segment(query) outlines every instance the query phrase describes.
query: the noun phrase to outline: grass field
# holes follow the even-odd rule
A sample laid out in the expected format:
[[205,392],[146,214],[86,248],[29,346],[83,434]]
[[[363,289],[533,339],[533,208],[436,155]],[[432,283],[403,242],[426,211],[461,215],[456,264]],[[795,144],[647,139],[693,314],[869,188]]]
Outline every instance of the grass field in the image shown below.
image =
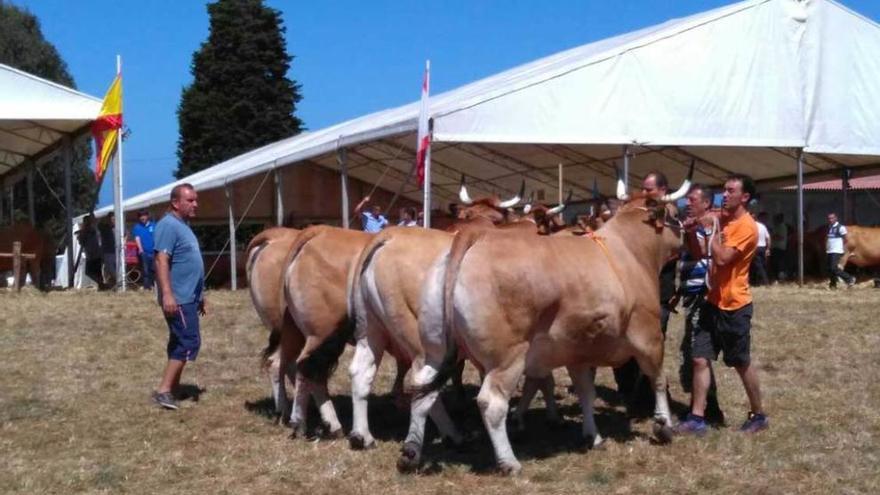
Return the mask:
[[[492,453],[487,437],[481,437],[469,452],[453,452],[437,441],[425,450],[429,463],[423,475],[398,475],[395,467],[400,441],[405,434],[407,413],[397,411],[387,394],[395,373],[391,359],[382,364],[371,406],[371,423],[380,447],[368,452],[351,452],[346,441],[291,440],[270,418],[269,388],[256,359],[266,340],[246,291],[209,293],[210,313],[203,321],[203,349],[199,360],[185,371],[184,382],[200,392],[199,401],[187,400],[178,412],[161,411],[148,402],[163,365],[166,331],[158,309],[149,294],[0,292],[0,491],[14,493],[328,493],[489,494],[546,493],[880,493],[880,291],[865,287],[835,293],[816,286],[811,288],[775,287],[755,290],[753,344],[772,429],[749,438],[735,432],[748,409],[744,393],[733,370],[719,371],[720,398],[730,425],[700,439],[678,438],[669,447],[652,444],[649,420],[629,421],[617,401],[610,370],[599,370],[598,424],[602,434],[610,437],[602,449],[583,453],[575,445],[581,418],[564,373],[557,374],[557,394],[567,421],[561,430],[544,425],[541,401],[530,411],[528,433],[514,446],[525,470],[513,480],[492,474]],[[666,369],[672,395],[680,408],[688,401],[677,382],[677,348],[683,321],[676,315],[670,324]],[[330,387],[344,426],[350,427],[348,349]],[[461,422],[474,429],[482,428],[472,401],[460,407]]]

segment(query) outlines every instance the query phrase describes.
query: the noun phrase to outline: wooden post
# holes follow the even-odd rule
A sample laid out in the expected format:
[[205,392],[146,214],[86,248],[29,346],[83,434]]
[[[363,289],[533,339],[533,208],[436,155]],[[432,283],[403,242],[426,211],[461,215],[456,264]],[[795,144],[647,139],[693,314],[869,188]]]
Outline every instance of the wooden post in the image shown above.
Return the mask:
[[16,240],[13,244],[13,274],[14,278],[13,285],[13,289],[20,292],[21,286],[20,280],[21,272],[21,242]]

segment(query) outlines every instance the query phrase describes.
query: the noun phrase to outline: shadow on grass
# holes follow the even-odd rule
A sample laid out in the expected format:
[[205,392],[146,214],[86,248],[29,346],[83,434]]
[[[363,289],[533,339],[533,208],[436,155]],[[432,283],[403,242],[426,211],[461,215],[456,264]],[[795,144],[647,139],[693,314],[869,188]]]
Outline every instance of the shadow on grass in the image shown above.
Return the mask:
[[180,401],[192,400],[194,402],[198,402],[201,395],[207,391],[207,389],[194,384],[180,384],[174,392],[175,398]]

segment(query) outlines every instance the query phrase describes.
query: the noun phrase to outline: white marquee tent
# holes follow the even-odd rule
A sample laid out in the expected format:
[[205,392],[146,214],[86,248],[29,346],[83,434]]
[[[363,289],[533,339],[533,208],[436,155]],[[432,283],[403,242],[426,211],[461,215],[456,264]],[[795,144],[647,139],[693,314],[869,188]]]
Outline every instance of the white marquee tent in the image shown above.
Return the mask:
[[[68,213],[68,226],[71,224],[71,200],[70,167],[72,158],[70,151],[73,141],[87,135],[90,125],[99,113],[101,106],[100,99],[4,65],[0,63],[0,223],[12,217],[13,203],[12,186],[23,179],[27,181],[29,218],[34,224],[35,215],[33,197],[34,174],[42,164],[60,152],[64,156],[65,176],[65,206]],[[68,266],[72,258],[72,230],[68,229]]]
[[[433,130],[431,189],[435,206],[455,200],[459,176],[464,172],[474,193],[513,193],[524,178],[530,190],[557,189],[557,164],[564,165],[565,188],[573,188],[576,198],[588,198],[594,178],[603,192],[612,193],[616,166],[623,166],[629,181],[641,179],[649,169],[661,169],[674,182],[682,179],[691,160],[696,160],[696,180],[717,185],[731,172],[747,173],[765,187],[805,180],[835,178],[848,169],[858,176],[880,167],[880,25],[832,0],[748,0],[735,4],[568,50],[432,97],[429,104]],[[201,191],[217,193],[215,201],[202,201],[201,218],[230,221],[245,214],[240,201],[234,207],[222,198],[244,190],[263,218],[280,218],[284,208],[279,185],[284,167],[308,162],[341,171],[343,183],[348,176],[370,182],[383,181],[383,187],[402,190],[403,195],[418,201],[422,193],[408,180],[413,161],[419,104],[413,103],[265,146],[183,179]],[[166,203],[173,183],[126,200],[126,211]],[[349,206],[344,196],[341,217],[347,218]],[[263,186],[271,174],[276,188]]]

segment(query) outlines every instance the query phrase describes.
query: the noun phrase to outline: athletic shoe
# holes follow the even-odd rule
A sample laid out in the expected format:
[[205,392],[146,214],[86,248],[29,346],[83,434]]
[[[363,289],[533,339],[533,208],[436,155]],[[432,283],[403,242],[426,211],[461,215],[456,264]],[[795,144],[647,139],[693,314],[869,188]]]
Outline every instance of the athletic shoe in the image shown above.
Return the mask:
[[739,429],[740,432],[747,433],[755,433],[769,428],[769,420],[765,414],[749,412],[748,418]]
[[177,402],[174,398],[171,393],[167,392],[163,393],[154,392],[152,395],[152,401],[161,407],[166,409],[173,410],[177,410],[179,406]]
[[705,435],[708,429],[705,419],[689,412],[685,420],[677,425],[675,429],[676,433],[684,435],[690,435],[701,436]]

